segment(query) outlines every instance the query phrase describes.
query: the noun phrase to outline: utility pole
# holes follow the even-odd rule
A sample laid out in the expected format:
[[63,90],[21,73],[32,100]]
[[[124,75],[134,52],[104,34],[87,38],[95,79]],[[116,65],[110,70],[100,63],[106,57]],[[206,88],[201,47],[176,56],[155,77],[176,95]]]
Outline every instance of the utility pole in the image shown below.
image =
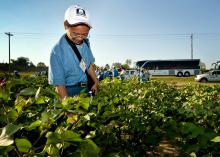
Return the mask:
[[9,41],[9,67],[8,71],[9,69],[9,75],[10,73],[10,37],[14,35],[9,32],[4,33],[7,35],[8,35]]
[[193,35],[192,33],[190,37],[191,39],[191,59],[193,59]]

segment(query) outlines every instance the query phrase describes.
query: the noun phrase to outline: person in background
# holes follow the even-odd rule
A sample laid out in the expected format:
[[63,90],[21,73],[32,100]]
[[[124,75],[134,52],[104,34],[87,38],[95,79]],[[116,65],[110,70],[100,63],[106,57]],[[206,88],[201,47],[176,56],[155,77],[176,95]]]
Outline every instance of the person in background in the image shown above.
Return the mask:
[[122,81],[125,80],[125,69],[121,67],[120,70],[120,75],[119,73],[120,77],[120,78]]
[[99,74],[99,78],[98,76],[100,82],[101,81],[104,79],[104,70],[105,69],[101,68]]
[[150,79],[150,74],[148,70],[149,69],[143,69],[142,72],[142,81],[149,81]]
[[13,74],[15,78],[19,79],[20,77],[20,75],[18,71],[16,69]]
[[[61,99],[70,96],[78,95],[82,91],[88,92],[87,83],[87,76],[85,72],[86,70],[91,77],[94,83],[91,89],[94,93],[97,93],[98,81],[94,69],[93,65],[95,61],[95,59],[90,48],[90,44],[88,38],[89,32],[92,27],[90,20],[88,11],[82,7],[78,5],[72,5],[66,10],[65,14],[64,23],[65,33],[55,45],[52,50],[50,56],[50,63],[49,67],[48,80],[49,84],[54,85]],[[75,44],[79,52],[82,57],[81,62],[79,60],[76,55],[71,46],[73,44]]]
[[139,69],[139,80],[142,81],[143,79],[143,69]]
[[103,75],[103,77],[104,79],[109,77],[109,72],[107,68],[104,68]]
[[146,81],[150,81],[150,73],[148,69],[146,69],[145,72]]
[[117,69],[116,68],[115,66],[113,69],[113,77],[118,78],[119,77],[119,73]]
[[6,87],[6,78],[4,78],[0,77],[0,89],[5,89]]

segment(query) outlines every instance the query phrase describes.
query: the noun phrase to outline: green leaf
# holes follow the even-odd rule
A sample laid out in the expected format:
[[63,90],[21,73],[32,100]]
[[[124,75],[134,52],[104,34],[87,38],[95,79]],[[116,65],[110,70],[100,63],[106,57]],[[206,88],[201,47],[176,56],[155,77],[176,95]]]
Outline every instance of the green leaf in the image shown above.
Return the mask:
[[113,114],[112,111],[106,111],[103,113],[103,117],[108,118],[109,117]]
[[81,143],[80,148],[81,149],[77,151],[80,151],[82,157],[99,157],[100,148],[92,141],[92,140],[88,139],[86,141]]
[[47,140],[46,144],[48,145],[49,144],[56,144],[60,142],[61,142],[61,135],[57,133],[51,132],[49,132],[46,134]]
[[8,146],[14,143],[14,140],[9,138],[3,138],[1,139],[0,140],[0,146]]
[[36,92],[35,97],[36,100],[39,96],[41,91],[41,87],[40,86]]
[[4,137],[9,137],[19,130],[19,129],[22,127],[17,125],[11,124],[9,124],[3,128],[2,129],[1,136],[0,134],[0,139]]
[[47,123],[45,124],[49,123],[49,114],[45,112],[44,111],[41,115],[41,119],[42,123]]
[[68,141],[79,142],[83,141],[83,140],[80,135],[81,134],[78,134],[72,131],[68,130],[66,130],[62,135],[64,141]]
[[120,157],[120,154],[115,152],[111,152],[113,153],[108,154],[108,157]]
[[0,142],[0,146],[8,146],[12,144],[13,144],[14,141],[11,139],[11,136],[21,128],[21,126],[19,126],[12,124],[8,124],[8,125],[1,129]]
[[37,120],[33,122],[27,127],[27,130],[32,130],[41,125],[41,121],[39,120]]
[[203,135],[205,130],[205,129],[199,126],[194,126],[196,127],[193,127],[191,131],[192,131],[192,134],[189,136],[192,138],[194,138],[198,136],[199,135]]
[[67,97],[64,99],[62,99],[61,105],[62,103],[62,108],[68,110],[68,109],[72,109],[73,108],[73,104],[76,105],[74,104],[75,102],[74,98],[75,99],[74,97]]
[[59,154],[59,149],[55,146],[51,144],[50,145],[46,145],[44,149],[48,154],[50,157],[57,157]]
[[182,123],[181,133],[182,132],[184,134],[188,134],[189,136],[189,138],[194,138],[198,136],[199,135],[203,135],[205,130],[203,127],[195,125],[195,124],[188,122],[184,123],[186,122]]
[[13,122],[17,119],[18,115],[17,111],[14,109],[12,109],[7,115],[7,116],[10,120],[11,121]]
[[190,153],[190,157],[197,157],[195,152],[191,152],[193,153]]
[[90,105],[90,98],[80,98],[79,102],[80,100],[79,106],[86,110],[88,110],[88,109]]
[[217,106],[214,110],[219,116],[220,114],[220,106]]
[[90,131],[89,134],[87,134],[85,138],[91,139],[92,138],[96,136],[96,131]]
[[35,95],[37,90],[34,88],[29,87],[31,88],[26,88],[22,90],[21,90],[19,94],[23,96],[34,96]]
[[41,95],[46,96],[51,98],[55,98],[58,97],[58,93],[54,91],[56,90],[52,89],[51,89],[48,87],[44,88],[41,90]]
[[17,147],[20,152],[27,153],[32,146],[32,144],[28,141],[30,140],[24,139],[15,139],[15,142]]
[[216,142],[220,142],[220,136],[216,136],[216,137],[211,140],[211,141]]
[[45,97],[40,96],[34,99],[37,101],[34,103],[39,104],[44,104],[45,102]]
[[7,90],[1,89],[0,87],[0,99],[2,99],[7,102],[8,101],[10,100],[10,92]]
[[23,107],[25,106],[27,101],[23,98],[21,96],[17,96],[16,100],[15,101],[15,109],[16,109],[18,113],[22,112]]

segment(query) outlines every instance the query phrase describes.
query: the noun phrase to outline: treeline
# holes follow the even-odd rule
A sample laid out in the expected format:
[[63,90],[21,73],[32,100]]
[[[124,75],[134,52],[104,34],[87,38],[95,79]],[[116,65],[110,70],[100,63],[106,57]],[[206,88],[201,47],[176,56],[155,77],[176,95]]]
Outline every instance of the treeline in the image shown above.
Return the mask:
[[10,72],[16,71],[21,72],[38,71],[47,71],[48,69],[48,67],[42,62],[40,62],[36,65],[33,64],[28,58],[24,57],[20,57],[16,59],[17,60],[11,59],[10,64],[10,65],[7,63],[0,63],[0,71],[4,72],[8,72],[10,69]]

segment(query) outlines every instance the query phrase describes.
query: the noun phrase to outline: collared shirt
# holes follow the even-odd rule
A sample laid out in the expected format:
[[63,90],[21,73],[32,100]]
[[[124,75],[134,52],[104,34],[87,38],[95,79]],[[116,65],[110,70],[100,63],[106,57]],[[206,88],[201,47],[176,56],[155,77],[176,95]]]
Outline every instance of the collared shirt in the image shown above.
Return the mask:
[[[72,49],[71,47],[66,40],[65,35],[63,35],[56,45],[54,47],[50,55],[49,78],[48,76],[48,78],[49,84],[54,85],[59,85],[70,86],[75,84],[79,82],[86,82],[87,78],[85,73],[80,67],[80,63],[75,53]],[[82,57],[86,64],[86,68],[88,69],[90,65],[94,63],[95,61],[94,57],[90,49],[84,41],[82,45],[76,45]]]

